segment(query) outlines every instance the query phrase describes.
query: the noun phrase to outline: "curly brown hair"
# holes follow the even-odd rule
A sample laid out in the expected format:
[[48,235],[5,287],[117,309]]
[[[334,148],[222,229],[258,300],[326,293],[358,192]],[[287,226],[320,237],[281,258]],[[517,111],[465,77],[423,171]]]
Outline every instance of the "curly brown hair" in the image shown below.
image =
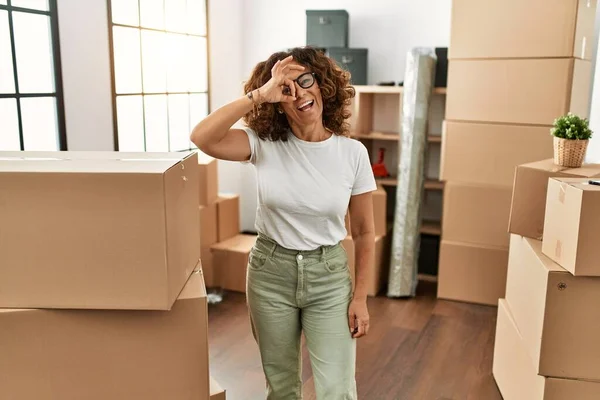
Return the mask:
[[[259,88],[268,82],[271,77],[271,70],[278,60],[282,60],[291,55],[296,63],[309,68],[315,75],[323,100],[323,126],[335,134],[349,137],[350,126],[347,121],[351,114],[350,109],[351,100],[355,95],[355,90],[350,84],[350,74],[338,66],[335,61],[328,57],[321,51],[312,47],[298,47],[286,52],[276,52],[265,61],[258,63],[255,67],[249,80],[245,83],[244,88],[245,93]],[[243,119],[247,126],[253,129],[261,139],[275,141],[280,140],[285,141],[290,127],[285,114],[279,114],[276,109],[277,104],[264,103],[259,105],[252,111],[245,115]]]

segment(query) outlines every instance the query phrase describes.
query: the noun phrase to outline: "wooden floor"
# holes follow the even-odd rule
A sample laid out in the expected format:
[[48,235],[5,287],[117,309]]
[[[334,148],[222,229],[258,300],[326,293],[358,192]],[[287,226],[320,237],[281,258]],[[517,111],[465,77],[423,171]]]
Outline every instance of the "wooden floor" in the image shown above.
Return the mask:
[[[360,400],[502,400],[491,373],[496,314],[496,308],[445,301],[435,299],[435,287],[429,283],[422,283],[417,298],[399,300],[380,297],[369,300],[372,327],[369,335],[358,341],[357,381]],[[265,400],[264,383],[258,350],[251,335],[244,296],[239,294],[227,294],[222,303],[209,306],[210,351],[211,375],[227,390],[227,400]],[[304,400],[310,400],[315,398],[307,352],[304,346]]]

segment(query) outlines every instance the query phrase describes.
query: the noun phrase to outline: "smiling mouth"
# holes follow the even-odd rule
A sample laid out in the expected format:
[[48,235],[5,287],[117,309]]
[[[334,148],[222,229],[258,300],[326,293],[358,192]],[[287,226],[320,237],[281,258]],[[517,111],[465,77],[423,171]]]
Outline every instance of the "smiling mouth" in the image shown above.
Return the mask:
[[299,107],[298,105],[297,110],[302,111],[300,112],[305,112],[311,109],[314,103],[314,100],[310,100],[305,102],[303,102]]

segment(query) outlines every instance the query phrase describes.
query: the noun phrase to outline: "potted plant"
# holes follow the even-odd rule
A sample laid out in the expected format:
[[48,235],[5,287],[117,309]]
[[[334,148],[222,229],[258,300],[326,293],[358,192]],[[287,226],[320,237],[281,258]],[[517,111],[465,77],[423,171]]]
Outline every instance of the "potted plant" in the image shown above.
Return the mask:
[[583,163],[589,140],[593,133],[589,127],[589,120],[570,113],[555,119],[551,133],[554,138],[554,163],[561,166],[573,168],[580,167]]

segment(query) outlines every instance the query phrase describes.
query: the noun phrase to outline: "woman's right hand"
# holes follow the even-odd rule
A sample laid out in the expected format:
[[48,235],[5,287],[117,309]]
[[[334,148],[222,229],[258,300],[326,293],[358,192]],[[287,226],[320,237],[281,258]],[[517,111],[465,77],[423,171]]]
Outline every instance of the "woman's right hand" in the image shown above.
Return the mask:
[[279,60],[273,67],[271,71],[271,79],[264,85],[258,89],[258,98],[260,102],[276,103],[283,102],[292,102],[296,100],[295,94],[296,96],[295,84],[288,76],[294,71],[303,71],[304,67],[297,64],[292,64],[293,60],[293,56],[290,55],[283,60]]

